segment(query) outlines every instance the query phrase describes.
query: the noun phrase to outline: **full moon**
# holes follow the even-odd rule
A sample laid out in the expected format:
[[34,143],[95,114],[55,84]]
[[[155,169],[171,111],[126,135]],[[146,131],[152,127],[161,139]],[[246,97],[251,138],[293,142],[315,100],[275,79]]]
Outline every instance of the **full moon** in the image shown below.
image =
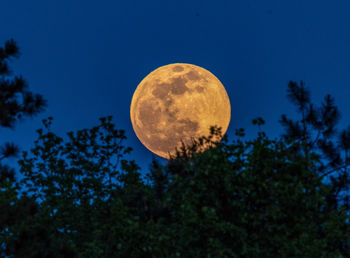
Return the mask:
[[154,153],[164,158],[169,159],[171,155],[175,154],[177,148],[181,148],[182,142],[186,145],[191,144],[193,139],[203,136],[208,136],[210,132],[210,126],[219,126],[223,135],[226,131],[230,122],[231,112],[230,101],[223,85],[212,73],[205,69],[195,65],[182,63],[176,63],[163,66],[153,71],[142,80],[136,89],[131,102],[130,115],[133,128],[137,136],[144,146]]

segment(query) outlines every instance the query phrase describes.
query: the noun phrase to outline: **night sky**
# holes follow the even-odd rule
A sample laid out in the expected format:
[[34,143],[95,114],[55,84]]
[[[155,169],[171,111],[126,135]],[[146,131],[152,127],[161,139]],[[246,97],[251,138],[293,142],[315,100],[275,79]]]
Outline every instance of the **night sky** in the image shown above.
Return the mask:
[[130,120],[129,111],[132,95],[140,81],[153,70],[164,65],[178,62],[195,64],[209,70],[223,83],[230,98],[232,112],[228,135],[233,136],[235,128],[245,128],[249,137],[256,135],[258,129],[251,125],[251,119],[261,116],[267,122],[263,129],[272,138],[279,136],[284,130],[278,122],[281,114],[285,113],[292,118],[297,118],[294,106],[287,101],[286,92],[288,80],[303,81],[311,91],[312,101],[318,105],[325,95],[329,93],[334,97],[342,115],[338,129],[342,129],[350,124],[350,72],[350,0],[329,1],[321,0],[308,1],[296,0],[291,1],[271,0],[219,0],[215,1],[199,0],[154,1],[150,0],[103,0],[99,1],[49,0],[3,0],[0,4],[0,45],[12,37],[18,44],[21,51],[21,57],[10,64],[14,72],[23,75],[33,92],[42,94],[49,102],[46,111],[31,119],[27,118],[16,126],[16,130],[0,129],[1,141],[12,140],[24,150],[31,148],[36,137],[35,130],[41,127],[41,120],[50,116],[54,117],[52,130],[62,137],[69,131],[92,127],[98,124],[99,117],[112,115],[117,128],[125,130],[128,138],[126,144],[134,149],[130,157],[146,171],[153,155],[139,141],[133,131]]

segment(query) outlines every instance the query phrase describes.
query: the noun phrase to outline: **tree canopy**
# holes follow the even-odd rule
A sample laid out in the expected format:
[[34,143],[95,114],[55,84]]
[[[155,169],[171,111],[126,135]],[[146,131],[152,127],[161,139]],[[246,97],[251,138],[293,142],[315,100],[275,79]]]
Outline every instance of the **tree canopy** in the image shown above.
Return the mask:
[[[344,205],[331,206],[326,200],[334,188],[322,182],[322,178],[311,169],[319,160],[315,157],[306,157],[295,151],[295,143],[288,145],[281,139],[270,140],[262,131],[253,141],[242,141],[242,130],[237,132],[236,139],[230,144],[225,136],[223,142],[212,142],[215,137],[201,138],[192,146],[179,151],[177,156],[164,165],[153,159],[148,175],[142,177],[136,162],[125,159],[130,150],[122,144],[125,139],[124,131],[115,129],[110,117],[100,119],[100,124],[92,128],[68,133],[65,140],[50,131],[51,118],[44,121],[44,128],[38,130],[38,138],[30,152],[24,152],[19,162],[23,176],[21,197],[12,196],[10,219],[2,227],[3,254],[24,257],[225,257],[343,257],[349,256],[349,243],[350,237],[349,218]],[[213,146],[203,153],[195,153],[196,148],[209,143]],[[212,135],[221,133],[218,128],[213,128]]]

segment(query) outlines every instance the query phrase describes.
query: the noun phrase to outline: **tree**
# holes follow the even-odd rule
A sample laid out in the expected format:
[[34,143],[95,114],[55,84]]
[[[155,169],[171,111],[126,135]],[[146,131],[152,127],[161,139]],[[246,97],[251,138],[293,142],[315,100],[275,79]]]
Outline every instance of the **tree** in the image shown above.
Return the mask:
[[[46,105],[46,102],[40,94],[34,94],[28,90],[27,82],[20,76],[13,76],[9,66],[9,62],[11,59],[19,56],[19,49],[14,40],[9,40],[5,42],[4,47],[0,47],[0,126],[6,128],[14,128],[16,122],[24,116],[32,116],[41,112]],[[12,143],[5,143],[0,149],[0,162],[7,158],[17,156],[19,150],[17,146]],[[10,178],[13,179],[14,170],[0,163],[0,179]]]
[[[11,59],[19,56],[19,49],[14,40],[9,40],[5,42],[4,47],[0,47],[0,127],[5,128],[14,128],[17,121],[28,115],[31,117],[41,112],[46,105],[46,102],[41,95],[30,92],[26,82],[21,76],[13,76],[12,72],[9,67],[9,63]],[[0,217],[0,256],[4,256],[4,251],[9,247],[6,245],[7,239],[12,237],[8,229],[21,222],[23,218],[33,213],[37,207],[34,201],[26,196],[18,197],[19,187],[15,179],[14,173],[14,169],[3,163],[6,159],[18,156],[19,148],[14,143],[6,142],[0,147],[0,210],[2,211]]]
[[[219,128],[212,128],[212,136],[199,138],[188,148],[184,147],[168,164],[163,166],[153,159],[147,183],[140,175],[139,168],[134,161],[128,161],[123,157],[131,151],[122,144],[125,139],[123,131],[114,129],[110,117],[101,119],[101,124],[92,128],[68,133],[67,141],[50,131],[51,118],[44,121],[44,129],[38,129],[38,139],[30,153],[25,153],[20,162],[28,195],[35,198],[34,213],[9,228],[7,255],[48,256],[53,254],[64,257],[68,252],[71,257],[214,257],[294,257],[345,257],[349,255],[349,244],[350,236],[349,217],[341,206],[329,209],[326,198],[332,189],[329,185],[322,183],[321,177],[315,177],[309,167],[318,161],[316,157],[307,157],[294,151],[283,139],[269,140],[261,130],[253,141],[243,141],[244,129],[236,131],[237,138],[230,144],[226,138],[221,142],[215,141],[220,133]],[[196,149],[212,145],[206,152],[196,153]],[[253,123],[262,125],[265,121],[258,119]]]
[[[331,188],[321,182],[321,178],[310,176],[314,172],[308,169],[309,165],[316,160],[306,158],[301,155],[295,155],[287,145],[281,140],[268,140],[265,133],[261,132],[255,140],[244,143],[238,139],[231,145],[224,141],[204,153],[194,154],[190,160],[186,162],[181,161],[182,167],[177,164],[173,170],[173,181],[169,186],[168,197],[170,208],[174,215],[174,227],[179,224],[177,233],[180,240],[175,247],[182,256],[200,257],[205,256],[240,257],[336,257],[349,255],[349,225],[348,216],[343,209],[338,208],[323,213],[323,208],[327,207],[325,198],[330,192]],[[180,155],[179,160],[184,156]]]
[[324,178],[329,178],[332,187],[332,191],[328,197],[328,204],[335,207],[340,202],[346,210],[350,212],[350,176],[348,172],[348,167],[350,163],[349,151],[350,149],[350,126],[346,129],[337,134],[336,126],[340,118],[340,113],[337,107],[334,103],[334,99],[328,94],[319,108],[315,107],[315,105],[311,103],[310,92],[305,86],[303,82],[298,83],[291,81],[288,86],[287,96],[290,101],[295,104],[301,116],[301,120],[293,121],[283,114],[281,117],[280,123],[286,128],[286,133],[282,135],[287,144],[292,142],[296,143],[293,146],[295,152],[302,153],[307,158],[312,156],[317,158],[317,162],[313,168],[314,173]]

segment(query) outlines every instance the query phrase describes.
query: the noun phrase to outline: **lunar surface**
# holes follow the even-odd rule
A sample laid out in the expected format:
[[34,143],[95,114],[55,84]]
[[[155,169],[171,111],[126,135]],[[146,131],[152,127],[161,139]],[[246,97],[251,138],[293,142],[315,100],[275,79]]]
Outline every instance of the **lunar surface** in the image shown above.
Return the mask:
[[223,85],[214,75],[204,68],[190,64],[180,63],[176,63],[160,67],[152,72],[142,80],[135,91],[131,102],[130,113],[132,125],[135,133],[144,146],[154,153],[164,158],[169,159],[169,154],[175,154],[175,147],[180,148],[183,142],[187,145],[192,144],[192,139],[209,135],[210,126],[216,126],[221,127],[223,135],[226,131],[230,122],[231,112],[230,101]]

